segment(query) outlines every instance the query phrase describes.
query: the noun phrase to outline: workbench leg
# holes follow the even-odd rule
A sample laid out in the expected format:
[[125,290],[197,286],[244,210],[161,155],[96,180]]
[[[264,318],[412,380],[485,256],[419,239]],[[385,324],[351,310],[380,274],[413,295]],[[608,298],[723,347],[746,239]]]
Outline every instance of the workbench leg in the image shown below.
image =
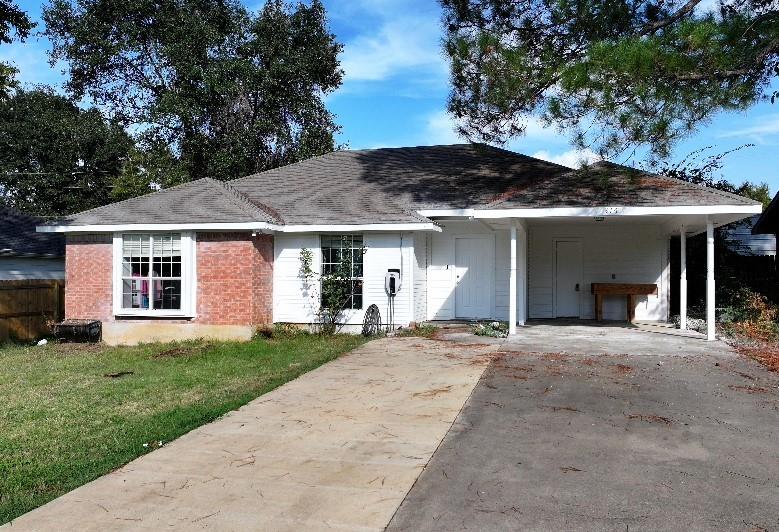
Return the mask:
[[629,323],[633,323],[635,319],[635,295],[626,295],[627,301],[626,300],[627,307],[627,317]]
[[601,321],[602,319],[602,306],[603,302],[602,300],[603,296],[599,294],[595,294],[595,313],[596,321]]

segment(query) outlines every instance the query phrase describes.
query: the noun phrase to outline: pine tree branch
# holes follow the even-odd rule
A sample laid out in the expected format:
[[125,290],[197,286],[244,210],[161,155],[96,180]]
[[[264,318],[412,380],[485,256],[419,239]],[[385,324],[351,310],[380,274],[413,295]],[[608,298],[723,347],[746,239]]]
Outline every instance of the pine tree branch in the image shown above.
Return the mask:
[[645,25],[643,29],[639,33],[640,36],[652,34],[659,30],[678,22],[679,20],[692,13],[693,9],[703,0],[689,0],[688,2],[668,18]]

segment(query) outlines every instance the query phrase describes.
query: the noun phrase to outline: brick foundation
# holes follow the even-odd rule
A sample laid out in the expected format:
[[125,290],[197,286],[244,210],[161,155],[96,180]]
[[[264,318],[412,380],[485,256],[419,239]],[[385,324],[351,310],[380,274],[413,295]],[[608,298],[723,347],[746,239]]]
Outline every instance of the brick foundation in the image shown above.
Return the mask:
[[65,301],[67,318],[99,319],[104,322],[143,323],[147,331],[150,323],[163,322],[168,325],[179,324],[211,326],[255,326],[272,323],[273,236],[267,235],[252,236],[247,233],[198,233],[196,248],[197,274],[197,316],[193,319],[139,318],[115,318],[113,314],[112,273],[112,236],[104,234],[94,235],[68,235],[66,249],[66,290]]

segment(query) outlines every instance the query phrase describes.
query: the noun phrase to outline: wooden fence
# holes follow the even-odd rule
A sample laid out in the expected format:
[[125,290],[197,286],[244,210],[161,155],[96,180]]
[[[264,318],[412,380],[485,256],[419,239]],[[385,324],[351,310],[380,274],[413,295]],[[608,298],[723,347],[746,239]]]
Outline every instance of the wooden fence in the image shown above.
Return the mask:
[[31,341],[51,333],[50,324],[62,320],[64,316],[64,281],[58,280],[0,280],[0,342],[10,340]]

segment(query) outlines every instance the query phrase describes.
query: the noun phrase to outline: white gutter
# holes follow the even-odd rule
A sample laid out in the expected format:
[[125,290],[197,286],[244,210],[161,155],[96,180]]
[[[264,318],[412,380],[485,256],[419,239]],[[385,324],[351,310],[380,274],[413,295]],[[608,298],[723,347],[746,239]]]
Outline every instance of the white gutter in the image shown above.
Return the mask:
[[431,223],[362,224],[324,225],[284,225],[270,224],[263,222],[249,222],[245,223],[201,223],[179,224],[123,224],[101,225],[44,225],[35,227],[37,232],[48,233],[94,233],[131,231],[135,232],[174,231],[245,231],[298,233],[303,232],[346,232],[369,231],[433,231],[440,232],[441,228],[437,224]]
[[611,216],[637,216],[695,214],[707,215],[718,214],[759,214],[762,210],[762,204],[746,205],[736,205],[675,206],[657,207],[629,207],[623,206],[589,207],[534,208],[520,209],[433,209],[416,211],[421,215],[427,217],[465,217],[485,219],[510,218],[582,217]]

